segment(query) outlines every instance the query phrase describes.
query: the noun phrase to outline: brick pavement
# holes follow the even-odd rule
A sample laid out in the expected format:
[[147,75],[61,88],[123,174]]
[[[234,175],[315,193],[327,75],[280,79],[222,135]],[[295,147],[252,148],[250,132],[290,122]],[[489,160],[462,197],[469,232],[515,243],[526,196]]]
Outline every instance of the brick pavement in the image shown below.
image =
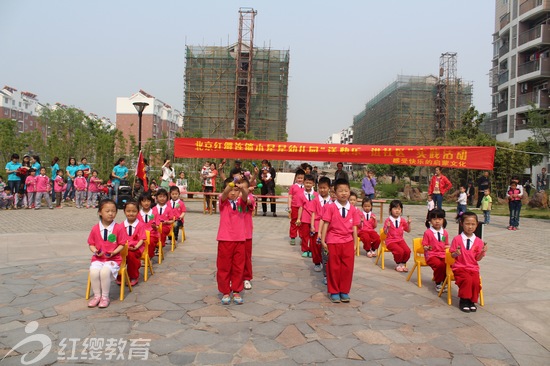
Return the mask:
[[[26,336],[24,326],[35,319],[39,325],[37,333],[47,335],[53,342],[52,350],[38,364],[95,362],[82,360],[83,343],[78,343],[74,360],[58,360],[58,354],[64,338],[84,339],[90,337],[134,339],[141,338],[151,339],[147,364],[234,364],[291,365],[295,364],[450,365],[534,365],[547,363],[550,358],[550,316],[547,310],[550,303],[550,268],[547,247],[550,222],[521,218],[521,231],[511,232],[505,230],[507,218],[495,217],[484,233],[490,247],[488,255],[481,264],[486,305],[475,314],[463,314],[456,307],[456,287],[453,293],[454,305],[450,307],[434,293],[429,269],[423,271],[423,288],[405,280],[404,275],[394,271],[390,254],[384,272],[365,256],[357,258],[350,304],[333,304],[328,301],[319,273],[315,273],[309,260],[301,258],[298,248],[287,245],[288,222],[285,217],[255,217],[253,290],[246,292],[244,305],[220,306],[215,279],[216,235],[218,216],[199,213],[199,205],[192,202],[186,220],[187,241],[173,253],[168,253],[162,265],[155,265],[155,275],[146,283],[141,282],[123,302],[115,299],[117,289],[113,284],[111,306],[106,310],[87,309],[84,294],[89,256],[85,243],[90,228],[97,220],[94,210],[67,208],[60,210],[0,211],[0,250],[0,358]],[[405,211],[413,220],[413,232],[407,236],[408,241],[423,233],[424,206],[406,206]],[[36,355],[43,347],[29,343],[17,350]],[[1,361],[2,365],[20,364],[22,358],[16,353]],[[449,223],[449,233],[456,233],[456,224]],[[116,221],[123,219],[120,211]]]

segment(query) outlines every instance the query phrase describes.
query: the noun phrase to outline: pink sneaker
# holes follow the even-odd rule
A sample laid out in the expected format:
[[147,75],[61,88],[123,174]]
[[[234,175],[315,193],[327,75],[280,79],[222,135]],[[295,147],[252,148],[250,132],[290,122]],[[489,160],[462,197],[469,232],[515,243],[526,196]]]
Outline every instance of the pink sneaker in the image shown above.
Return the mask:
[[406,266],[402,266],[402,271],[404,272],[408,272],[409,270]]
[[99,308],[106,308],[108,307],[110,303],[110,299],[107,297],[102,296],[100,301],[99,302]]
[[404,271],[402,266],[400,265],[399,265],[394,269],[399,272],[403,272]]
[[134,279],[130,279],[130,282],[131,286],[136,286],[138,283],[138,278]]
[[93,308],[91,307],[96,307],[100,302],[101,298],[100,296],[94,296],[93,298],[89,300],[88,305],[88,307]]
[[373,256],[371,251],[367,251],[366,257],[367,256],[368,258],[372,258]]

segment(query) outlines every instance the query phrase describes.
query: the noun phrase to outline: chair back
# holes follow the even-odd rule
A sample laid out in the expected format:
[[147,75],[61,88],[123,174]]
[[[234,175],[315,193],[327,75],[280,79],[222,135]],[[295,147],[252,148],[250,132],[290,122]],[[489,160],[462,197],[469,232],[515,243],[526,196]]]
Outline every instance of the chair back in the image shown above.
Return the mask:
[[143,245],[144,245],[144,250],[142,253],[142,259],[144,259],[146,255],[146,252],[148,255],[148,248],[150,244],[150,231],[148,230],[146,230],[146,238]]
[[447,249],[446,247],[445,254],[446,272],[447,276],[450,276],[452,281],[453,279],[454,281],[454,275],[451,267],[455,262],[455,258],[453,258],[448,247]]
[[387,237],[387,234],[385,233],[383,228],[381,228],[380,231],[380,238],[381,242],[383,241],[384,243]]
[[121,255],[121,261],[120,268],[122,268],[126,266],[127,257],[128,253],[128,240],[127,242],[124,246],[122,250],[121,250],[119,254]]
[[419,265],[426,266],[427,266],[424,250],[422,243],[422,238],[414,238],[413,241],[413,252],[414,258],[413,256],[414,261],[419,263]]

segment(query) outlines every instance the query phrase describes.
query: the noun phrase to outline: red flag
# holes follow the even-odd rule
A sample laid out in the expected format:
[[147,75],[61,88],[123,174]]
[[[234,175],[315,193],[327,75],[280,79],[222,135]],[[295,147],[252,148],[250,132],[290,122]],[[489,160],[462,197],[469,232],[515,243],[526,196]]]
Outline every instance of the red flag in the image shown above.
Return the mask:
[[140,179],[143,183],[145,193],[146,192],[148,191],[148,185],[146,172],[145,168],[145,164],[143,158],[142,152],[140,150],[139,155],[138,162],[136,170],[136,177]]

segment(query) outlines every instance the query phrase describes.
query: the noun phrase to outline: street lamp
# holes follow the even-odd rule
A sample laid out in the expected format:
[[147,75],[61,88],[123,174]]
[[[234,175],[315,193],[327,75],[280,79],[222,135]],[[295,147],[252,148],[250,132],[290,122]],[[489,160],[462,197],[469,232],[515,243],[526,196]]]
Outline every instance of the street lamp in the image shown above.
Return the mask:
[[138,151],[141,151],[141,135],[142,117],[143,111],[149,104],[145,102],[134,102],[133,104],[136,109],[138,113],[139,120],[138,131]]

